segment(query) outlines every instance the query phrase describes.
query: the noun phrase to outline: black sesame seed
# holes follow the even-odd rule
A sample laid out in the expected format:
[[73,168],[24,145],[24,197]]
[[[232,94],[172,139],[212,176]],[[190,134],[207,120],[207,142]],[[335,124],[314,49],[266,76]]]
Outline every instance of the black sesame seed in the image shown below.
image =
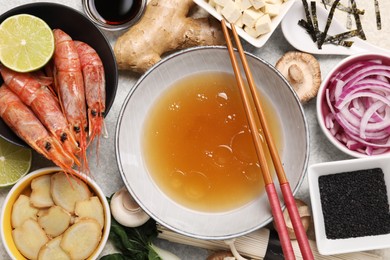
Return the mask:
[[329,175],[324,175],[319,177],[319,185],[321,202],[325,224],[325,232],[328,239],[338,239],[386,234],[390,233],[390,217],[386,186],[382,169],[378,168],[349,172],[345,172]]

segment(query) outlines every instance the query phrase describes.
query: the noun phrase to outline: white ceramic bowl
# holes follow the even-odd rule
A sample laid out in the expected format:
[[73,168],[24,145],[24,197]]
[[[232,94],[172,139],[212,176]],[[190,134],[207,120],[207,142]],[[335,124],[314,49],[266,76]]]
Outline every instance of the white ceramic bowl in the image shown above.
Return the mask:
[[[390,247],[390,234],[354,237],[339,239],[329,239],[326,234],[323,210],[321,203],[319,180],[319,176],[327,176],[340,173],[361,170],[365,170],[375,168],[381,168],[384,174],[384,178],[387,189],[387,196],[390,201],[390,156],[378,156],[376,157],[370,157],[355,159],[322,163],[311,165],[308,169],[308,180],[310,192],[311,204],[314,222],[316,239],[317,246],[320,254],[325,255],[329,255],[386,248]],[[333,205],[336,207],[339,205]]]
[[[329,141],[334,145],[341,151],[353,157],[361,158],[362,157],[373,156],[376,154],[369,155],[365,152],[353,149],[348,148],[344,143],[335,138],[335,137],[326,126],[325,119],[325,115],[329,114],[329,107],[327,104],[326,96],[326,92],[329,86],[330,82],[335,76],[339,72],[352,65],[358,63],[356,62],[371,60],[379,60],[388,66],[390,66],[390,56],[384,54],[364,53],[350,56],[346,58],[341,61],[327,74],[320,87],[318,92],[316,104],[318,122],[323,132]],[[389,155],[390,149],[384,153]],[[357,71],[356,73],[358,74],[361,72]]]
[[[271,19],[271,31],[256,38],[250,35],[241,28],[237,27],[237,33],[246,41],[252,45],[259,48],[263,46],[269,39],[284,17],[293,5],[295,0],[288,0],[281,5],[279,15]],[[207,0],[194,0],[194,2],[205,10],[214,17],[220,21],[223,19],[222,15],[217,12],[215,8],[210,5]],[[230,28],[230,24],[226,25]]]
[[[19,260],[26,259],[17,249],[12,237],[11,214],[13,205],[21,193],[27,189],[30,185],[32,180],[37,177],[48,174],[52,174],[62,170],[58,167],[49,167],[36,170],[28,174],[21,179],[12,187],[4,201],[4,205],[2,206],[0,223],[1,237],[4,246],[9,256],[13,259],[17,259]],[[90,177],[82,175],[81,177],[85,180],[93,193],[98,196],[103,206],[105,220],[104,221],[104,227],[101,239],[98,246],[88,259],[98,259],[99,256],[106,244],[110,230],[111,222],[111,216],[108,202],[102,190]]]
[[[126,187],[140,206],[152,217],[163,225],[177,232],[190,236],[205,239],[221,239],[239,236],[257,229],[269,223],[272,218],[265,193],[249,203],[233,210],[215,213],[196,211],[180,205],[163,193],[155,183],[146,166],[143,156],[142,147],[143,127],[148,115],[149,110],[162,93],[175,82],[186,76],[202,72],[219,71],[233,74],[228,52],[225,47],[197,47],[178,52],[166,58],[157,64],[142,76],[133,88],[125,100],[119,115],[115,138],[116,154],[119,168]],[[253,55],[246,53],[248,62],[252,70],[255,81],[262,94],[268,98],[276,110],[275,118],[279,118],[281,123],[283,143],[280,156],[294,194],[298,190],[305,175],[309,151],[309,140],[306,120],[301,105],[294,92],[287,82],[275,68],[263,60]],[[279,193],[278,183],[276,178],[275,181]],[[233,186],[231,192],[235,192]]]

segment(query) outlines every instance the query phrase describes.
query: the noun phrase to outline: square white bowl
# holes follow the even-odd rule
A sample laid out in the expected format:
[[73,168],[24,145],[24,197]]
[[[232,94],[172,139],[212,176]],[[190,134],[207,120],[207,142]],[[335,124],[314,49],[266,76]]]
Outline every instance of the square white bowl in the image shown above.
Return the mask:
[[322,163],[311,165],[308,169],[308,179],[314,224],[315,229],[316,241],[319,253],[323,255],[329,255],[345,253],[362,251],[386,248],[390,248],[390,234],[366,236],[350,238],[336,239],[328,239],[326,235],[324,218],[321,203],[319,185],[319,177],[325,175],[329,175],[366,169],[381,168],[384,174],[388,201],[390,201],[390,156],[379,156],[377,157],[370,157],[338,161]]
[[[271,31],[256,38],[251,36],[247,33],[240,27],[236,27],[238,35],[246,41],[252,45],[259,48],[263,46],[267,41],[278,26],[279,24],[292,6],[296,0],[287,0],[281,5],[279,14],[271,19]],[[215,8],[210,5],[207,0],[194,0],[194,2],[205,10],[214,17],[220,21],[223,19],[222,15],[217,12]],[[230,29],[230,25],[228,22],[227,25]]]

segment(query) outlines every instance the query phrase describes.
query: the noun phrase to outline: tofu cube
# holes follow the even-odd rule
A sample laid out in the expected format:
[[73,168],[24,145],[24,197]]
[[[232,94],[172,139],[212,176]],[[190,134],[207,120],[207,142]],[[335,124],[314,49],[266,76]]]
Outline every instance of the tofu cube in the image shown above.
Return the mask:
[[282,4],[283,2],[283,0],[265,0],[266,5],[267,3],[270,4]]
[[277,16],[279,14],[280,10],[280,5],[278,4],[265,4],[265,6],[263,8],[263,12],[270,15],[272,17]]
[[250,1],[251,0],[235,0],[235,3],[238,4],[241,10],[242,11],[243,11],[251,7],[252,7],[252,5]]
[[217,4],[215,7],[215,8],[217,12],[217,13],[221,14],[221,12],[223,8],[223,6]]
[[243,28],[244,25],[242,19],[242,14],[239,19],[234,23],[237,27]]
[[258,19],[255,24],[255,29],[256,31],[259,35],[267,33],[271,31],[271,19],[269,15],[267,14],[265,14]]
[[225,6],[225,5],[230,3],[231,2],[233,1],[231,0],[213,0],[216,5]]
[[260,17],[264,15],[264,13],[263,12],[259,10],[260,11],[253,9],[255,8],[251,8],[246,10],[245,10],[242,15],[242,20],[243,24],[249,27],[254,27],[254,26],[256,22]]
[[242,14],[239,7],[232,1],[230,1],[225,5],[221,11],[221,13],[229,23],[234,23],[239,19]]
[[208,3],[211,7],[215,8],[217,4],[216,4],[214,0],[209,0]]
[[253,7],[257,10],[265,6],[265,0],[250,0],[251,3]]
[[247,26],[243,26],[245,27],[243,28],[246,33],[254,38],[256,38],[260,35],[255,29],[255,28]]

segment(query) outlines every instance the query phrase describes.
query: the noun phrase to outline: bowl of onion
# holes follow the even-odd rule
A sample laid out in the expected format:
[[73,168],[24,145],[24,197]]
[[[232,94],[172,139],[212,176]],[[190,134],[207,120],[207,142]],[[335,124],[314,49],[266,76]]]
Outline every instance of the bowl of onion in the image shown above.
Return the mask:
[[317,115],[319,124],[324,133],[331,142],[341,151],[353,157],[364,157],[387,154],[390,152],[390,80],[390,56],[382,54],[366,53],[351,56],[343,60],[333,68],[323,81],[320,87],[317,99]]

